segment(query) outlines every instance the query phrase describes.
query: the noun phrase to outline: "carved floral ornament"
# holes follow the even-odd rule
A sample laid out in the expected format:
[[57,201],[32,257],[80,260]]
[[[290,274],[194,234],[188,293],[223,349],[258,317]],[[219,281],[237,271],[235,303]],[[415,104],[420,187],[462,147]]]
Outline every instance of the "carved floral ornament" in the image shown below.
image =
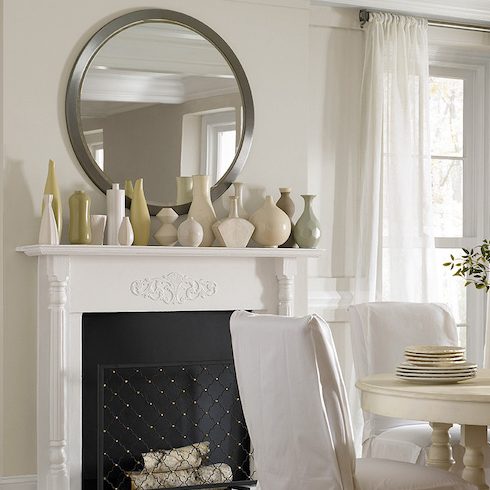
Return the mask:
[[134,295],[155,301],[161,301],[167,304],[181,304],[187,301],[191,301],[213,295],[217,292],[217,286],[215,282],[202,279],[196,279],[174,272],[172,272],[156,278],[138,280],[131,283],[130,290]]

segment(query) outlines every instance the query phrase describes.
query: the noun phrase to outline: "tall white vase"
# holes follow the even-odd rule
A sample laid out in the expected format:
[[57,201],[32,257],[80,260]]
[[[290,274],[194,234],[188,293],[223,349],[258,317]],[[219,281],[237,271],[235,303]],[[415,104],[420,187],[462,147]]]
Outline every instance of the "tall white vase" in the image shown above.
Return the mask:
[[106,196],[107,204],[107,245],[119,245],[118,236],[119,230],[125,214],[125,191],[119,188],[119,184],[113,184],[112,189],[107,190]]
[[216,215],[211,202],[210,193],[209,176],[205,175],[197,175],[193,177],[193,197],[188,216],[193,218],[203,227],[203,239],[200,245],[202,247],[208,247],[212,245],[215,239],[212,227],[216,220]]
[[59,245],[59,237],[57,224],[53,209],[53,194],[45,194],[43,197],[43,209],[39,233],[38,243],[45,245]]

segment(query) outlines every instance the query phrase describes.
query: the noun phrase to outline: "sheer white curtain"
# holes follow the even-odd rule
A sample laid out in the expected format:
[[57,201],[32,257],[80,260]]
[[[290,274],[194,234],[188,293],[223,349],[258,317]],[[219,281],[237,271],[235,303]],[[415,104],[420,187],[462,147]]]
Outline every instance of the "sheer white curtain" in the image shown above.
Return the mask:
[[[436,282],[431,273],[438,266],[434,258],[434,240],[431,229],[431,185],[429,125],[429,70],[427,28],[427,20],[386,13],[371,13],[369,21],[365,25],[366,44],[361,99],[362,114],[360,151],[361,191],[359,207],[360,234],[356,275],[355,304],[370,301],[428,301],[437,299]],[[355,430],[356,448],[360,449],[360,435],[362,431],[362,414],[353,379],[348,381]]]
[[431,273],[437,266],[433,258],[434,244],[431,228],[431,192],[429,122],[429,71],[427,29],[427,20],[385,13],[371,13],[369,21],[365,26],[366,44],[361,101],[362,107],[361,136],[361,166],[360,239],[359,243],[355,298],[356,302],[387,300],[408,301],[426,301],[436,298],[436,285]]

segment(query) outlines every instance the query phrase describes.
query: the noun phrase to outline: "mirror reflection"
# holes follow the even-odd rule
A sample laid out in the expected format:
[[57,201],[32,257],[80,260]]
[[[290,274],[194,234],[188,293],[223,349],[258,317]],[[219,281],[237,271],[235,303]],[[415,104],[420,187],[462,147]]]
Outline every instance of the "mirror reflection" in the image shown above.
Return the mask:
[[[185,180],[176,177],[209,174],[212,186],[225,174],[234,160],[242,137],[243,119],[242,99],[236,79],[227,61],[216,47],[198,33],[184,26],[164,21],[152,21],[134,25],[117,33],[104,44],[93,58],[87,69],[80,92],[80,115],[84,140],[89,152],[109,181],[124,184],[124,180],[143,177],[147,201],[163,205],[181,204],[190,200],[189,192],[185,192]],[[182,185],[177,197],[177,179]]]

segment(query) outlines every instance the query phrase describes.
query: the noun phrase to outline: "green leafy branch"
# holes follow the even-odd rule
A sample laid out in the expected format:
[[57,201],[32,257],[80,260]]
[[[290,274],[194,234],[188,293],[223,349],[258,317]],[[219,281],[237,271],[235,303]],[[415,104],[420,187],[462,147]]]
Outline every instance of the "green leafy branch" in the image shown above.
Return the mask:
[[485,289],[487,293],[490,288],[490,241],[485,239],[482,244],[469,250],[463,248],[464,255],[455,258],[452,254],[450,255],[451,261],[444,263],[443,265],[450,268],[453,272],[453,276],[458,276],[465,279],[465,286],[472,284],[478,289]]

